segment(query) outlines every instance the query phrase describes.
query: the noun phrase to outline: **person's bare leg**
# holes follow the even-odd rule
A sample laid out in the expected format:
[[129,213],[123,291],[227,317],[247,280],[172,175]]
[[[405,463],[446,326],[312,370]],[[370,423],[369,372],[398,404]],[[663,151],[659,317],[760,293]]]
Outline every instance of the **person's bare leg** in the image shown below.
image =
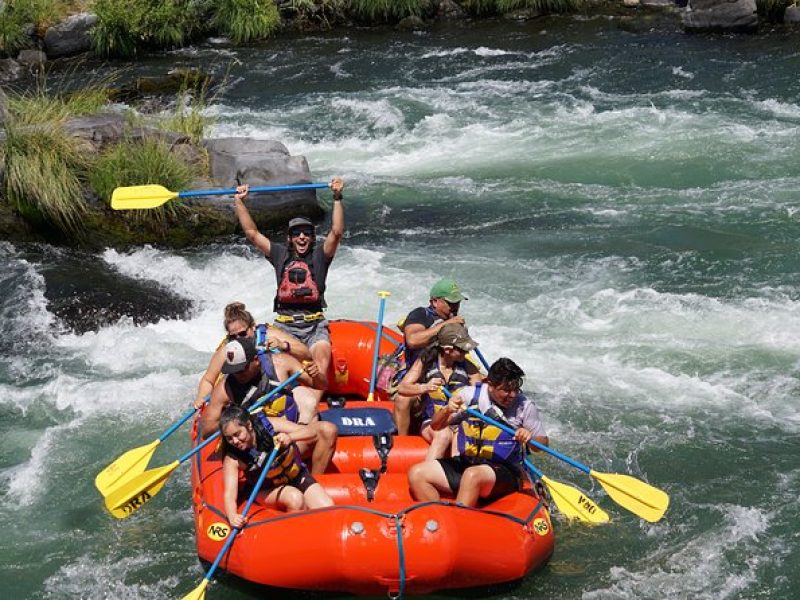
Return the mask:
[[462,475],[457,496],[456,501],[467,506],[473,507],[477,506],[479,498],[488,496],[495,484],[496,480],[495,474],[492,468],[486,465],[478,465],[467,468]]
[[408,435],[410,430],[411,420],[411,409],[416,399],[416,397],[397,394],[394,399],[394,420],[398,430],[398,435]]
[[410,490],[413,498],[418,501],[438,501],[441,497],[441,493],[450,490],[443,468],[438,461],[425,461],[411,467],[408,474],[409,484]]

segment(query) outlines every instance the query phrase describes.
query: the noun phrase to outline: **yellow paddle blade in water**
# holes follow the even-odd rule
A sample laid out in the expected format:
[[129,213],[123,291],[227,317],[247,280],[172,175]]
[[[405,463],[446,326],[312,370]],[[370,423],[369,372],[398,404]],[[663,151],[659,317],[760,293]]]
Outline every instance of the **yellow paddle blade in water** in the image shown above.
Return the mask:
[[105,505],[114,517],[122,519],[130,516],[153,498],[165,484],[170,474],[179,466],[180,462],[177,460],[165,466],[149,470],[123,482],[113,489],[105,500]]
[[100,472],[95,479],[96,488],[105,497],[125,480],[138,475],[145,471],[150,460],[161,441],[155,440],[149,444],[130,450],[119,457]]
[[120,187],[116,188],[112,194],[111,207],[116,210],[143,209],[148,209],[155,208],[174,198],[178,197],[178,193],[171,191],[160,185],[150,184],[151,185]]
[[586,523],[596,525],[607,523],[610,519],[608,514],[604,511],[590,498],[580,490],[566,484],[552,480],[545,476],[540,477],[546,486],[558,510],[569,519],[577,519]]
[[209,581],[208,579],[203,579],[201,583],[194,590],[183,597],[183,600],[202,600],[205,598],[205,594]]
[[611,498],[621,506],[650,522],[656,522],[662,518],[669,505],[669,497],[665,492],[631,476],[616,474],[599,473],[593,470],[589,474],[599,481]]

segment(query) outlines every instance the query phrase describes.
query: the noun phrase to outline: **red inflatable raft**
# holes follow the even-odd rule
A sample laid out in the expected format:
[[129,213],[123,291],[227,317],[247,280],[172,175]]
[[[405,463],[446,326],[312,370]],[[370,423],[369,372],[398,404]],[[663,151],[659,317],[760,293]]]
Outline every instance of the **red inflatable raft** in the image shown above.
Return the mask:
[[[331,471],[317,478],[337,504],[332,508],[288,514],[254,504],[248,523],[220,564],[221,569],[251,582],[282,588],[362,594],[422,594],[443,589],[467,588],[517,580],[546,562],[554,550],[554,537],[549,512],[542,498],[531,487],[475,509],[457,505],[450,498],[439,502],[416,503],[409,494],[406,472],[410,466],[424,459],[428,444],[416,436],[356,435],[339,438]],[[391,411],[392,404],[379,395],[380,401],[367,403],[352,400],[367,397],[376,329],[375,322],[331,321],[333,355],[329,396],[349,398],[338,411],[344,422],[366,427],[385,410]],[[192,486],[197,548],[201,561],[214,561],[230,531],[223,509],[223,483],[220,457],[215,453],[215,444],[208,445],[192,463]],[[383,329],[380,354],[390,354],[402,339],[397,333]]]

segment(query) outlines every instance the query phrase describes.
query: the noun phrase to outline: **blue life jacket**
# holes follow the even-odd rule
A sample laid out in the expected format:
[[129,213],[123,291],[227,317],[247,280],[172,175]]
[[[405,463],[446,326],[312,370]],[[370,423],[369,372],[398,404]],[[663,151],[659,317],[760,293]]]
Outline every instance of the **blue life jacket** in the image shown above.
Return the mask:
[[[461,422],[457,437],[458,449],[461,454],[478,462],[498,462],[508,463],[516,467],[524,461],[524,454],[522,446],[515,440],[514,436],[476,417],[469,416]],[[482,384],[475,384],[475,391],[468,407],[480,412],[479,400]],[[491,405],[486,414],[501,422],[505,422],[502,412]]]
[[[254,401],[262,397],[276,387],[272,382],[278,380],[271,354],[266,352],[266,346],[268,334],[266,325],[261,324],[256,327],[256,342],[257,354],[261,365],[262,377],[254,397]],[[287,391],[286,393],[272,398],[264,405],[264,412],[267,416],[278,417],[284,417],[288,420],[297,423],[299,419],[299,410],[291,392]]]

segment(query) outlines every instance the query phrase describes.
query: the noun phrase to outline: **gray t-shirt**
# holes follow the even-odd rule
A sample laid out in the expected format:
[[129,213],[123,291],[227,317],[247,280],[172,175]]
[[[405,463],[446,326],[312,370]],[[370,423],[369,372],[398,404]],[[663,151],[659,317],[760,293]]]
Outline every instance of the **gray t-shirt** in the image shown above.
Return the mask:
[[[547,435],[540,417],[538,408],[533,400],[528,398],[521,391],[508,408],[504,409],[500,406],[491,402],[488,395],[488,384],[482,384],[477,409],[484,415],[492,408],[487,416],[492,416],[491,411],[497,411],[508,424],[514,429],[524,427],[535,437],[543,437]],[[475,385],[459,389],[457,393],[467,407],[474,409],[476,408],[472,401],[475,394]],[[470,416],[463,410],[451,418],[451,424],[461,423]]]

